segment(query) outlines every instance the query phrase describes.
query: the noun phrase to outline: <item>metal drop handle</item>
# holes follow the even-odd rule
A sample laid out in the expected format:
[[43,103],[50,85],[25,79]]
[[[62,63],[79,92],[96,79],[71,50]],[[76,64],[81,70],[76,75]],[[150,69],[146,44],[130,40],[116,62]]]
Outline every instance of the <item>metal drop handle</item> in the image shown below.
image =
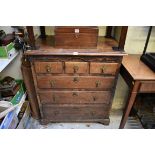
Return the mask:
[[93,96],[93,101],[96,101],[97,99],[97,97]]
[[79,34],[76,34],[75,32],[75,37],[76,39],[79,38]]
[[48,65],[46,66],[46,70],[48,73],[51,72],[52,68]]
[[93,117],[95,114],[95,112],[92,111],[91,114]]
[[73,92],[72,96],[78,96],[78,93],[77,92]]
[[79,78],[78,77],[74,77],[73,80],[73,82],[78,82],[79,80]]
[[54,81],[50,81],[51,88],[52,87],[56,86],[55,85],[55,82]]
[[73,69],[75,74],[78,70],[80,68],[78,66],[74,66]]
[[101,68],[101,73],[104,73],[106,69],[106,67],[104,66],[102,67]]
[[78,38],[79,36],[79,31],[80,33],[79,29],[75,29],[74,32],[75,30],[75,38]]
[[96,83],[96,87],[99,87],[101,83],[100,81],[96,81],[95,85]]

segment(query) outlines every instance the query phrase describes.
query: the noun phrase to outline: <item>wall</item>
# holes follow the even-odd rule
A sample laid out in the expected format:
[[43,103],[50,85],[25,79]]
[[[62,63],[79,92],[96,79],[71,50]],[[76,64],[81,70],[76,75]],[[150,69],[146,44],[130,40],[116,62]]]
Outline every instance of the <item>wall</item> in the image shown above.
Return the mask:
[[114,34],[113,34],[116,40],[119,41],[120,37],[121,29],[123,27],[119,26],[115,26],[114,29]]
[[6,76],[10,76],[16,79],[24,79],[22,78],[21,67],[21,62],[22,52],[20,52],[20,54],[6,67],[0,74],[0,78],[2,78]]
[[33,26],[34,35],[36,39],[40,36],[40,27],[38,26]]
[[0,30],[4,30],[6,34],[8,33],[12,33],[14,30],[15,29],[10,26],[0,26]]
[[[150,27],[136,27],[132,26],[134,27],[129,27],[128,30],[127,37],[125,45],[125,51],[129,54],[142,54],[142,52],[144,48],[145,43],[149,28]],[[155,27],[153,27],[150,40],[149,43],[147,51],[155,51]]]
[[54,27],[52,26],[47,26],[46,25],[45,30],[46,35],[54,35]]

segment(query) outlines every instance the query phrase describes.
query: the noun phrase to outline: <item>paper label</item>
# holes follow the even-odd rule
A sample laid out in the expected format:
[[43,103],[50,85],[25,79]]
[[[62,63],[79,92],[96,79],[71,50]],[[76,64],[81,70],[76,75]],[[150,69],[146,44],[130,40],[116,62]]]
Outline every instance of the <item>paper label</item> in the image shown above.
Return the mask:
[[79,29],[75,29],[75,33],[79,33]]
[[73,55],[78,55],[78,52],[73,52]]

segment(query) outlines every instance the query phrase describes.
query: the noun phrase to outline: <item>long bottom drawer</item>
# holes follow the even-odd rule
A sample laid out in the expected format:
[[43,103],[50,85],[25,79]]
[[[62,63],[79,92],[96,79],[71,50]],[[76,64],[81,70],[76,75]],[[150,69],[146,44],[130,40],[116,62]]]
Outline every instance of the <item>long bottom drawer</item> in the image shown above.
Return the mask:
[[109,107],[104,105],[85,105],[61,105],[57,106],[49,104],[47,104],[42,106],[42,110],[44,119],[45,119],[56,122],[65,121],[70,122],[75,121],[73,122],[80,121],[86,121],[100,119],[109,118]]

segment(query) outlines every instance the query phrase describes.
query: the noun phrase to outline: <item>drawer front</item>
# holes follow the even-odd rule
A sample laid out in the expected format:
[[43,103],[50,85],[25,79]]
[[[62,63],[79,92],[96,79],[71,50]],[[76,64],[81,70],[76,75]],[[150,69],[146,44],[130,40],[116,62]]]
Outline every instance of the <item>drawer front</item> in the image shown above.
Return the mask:
[[150,93],[148,92],[152,93],[155,92],[155,82],[153,81],[149,81],[151,82],[143,82],[141,83],[139,91],[142,92],[147,92]]
[[41,91],[43,92],[39,92],[39,95],[41,103],[45,104],[49,103],[47,104],[81,104],[88,103],[86,104],[100,103],[109,104],[110,99],[111,95],[112,94],[108,91]]
[[119,66],[119,64],[117,63],[105,63],[91,62],[90,65],[90,73],[95,74],[95,73],[98,74],[106,74],[115,75]]
[[111,89],[114,85],[114,77],[110,77],[94,76],[59,76],[43,75],[41,76],[42,75],[38,76],[37,77],[38,88],[59,88],[72,89],[76,88],[83,89]]
[[34,62],[34,66],[36,74],[37,73],[62,73],[63,71],[63,69],[62,62]]
[[65,73],[88,73],[88,63],[86,62],[65,62]]
[[75,106],[61,105],[63,106],[46,105],[43,105],[42,108],[42,110],[44,118],[45,119],[56,121],[81,121],[93,119],[103,119],[103,118],[108,116],[109,112],[109,108],[105,106],[101,105],[96,105],[90,106],[85,105]]
[[84,33],[67,33],[63,34],[64,33],[60,34],[57,34],[55,37],[55,46],[58,47],[62,47],[66,48],[69,47],[67,48],[71,47],[75,48],[76,46],[77,48],[80,47],[78,48],[83,47],[94,47],[94,49],[97,45],[97,35],[90,34]]

